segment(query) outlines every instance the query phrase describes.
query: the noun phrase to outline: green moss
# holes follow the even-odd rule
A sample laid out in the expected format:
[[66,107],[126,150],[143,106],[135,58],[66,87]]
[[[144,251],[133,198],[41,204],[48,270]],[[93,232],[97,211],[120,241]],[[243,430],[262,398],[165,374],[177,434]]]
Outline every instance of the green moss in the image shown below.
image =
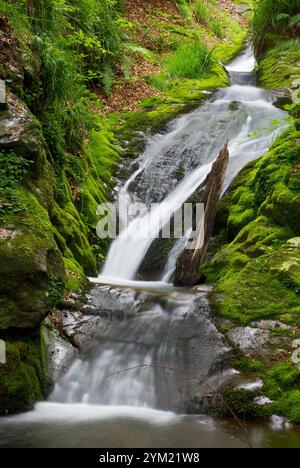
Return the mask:
[[264,391],[266,391],[268,395],[271,399],[276,399],[283,396],[283,392],[288,392],[300,386],[300,369],[295,366],[292,362],[285,362],[278,364],[268,371],[265,381],[264,386]]
[[277,400],[275,403],[271,404],[269,408],[270,412],[278,414],[288,418],[291,422],[300,423],[300,390],[293,390]]
[[80,293],[85,287],[87,283],[86,277],[81,266],[74,259],[64,258],[65,274],[65,292],[69,293],[70,292]]
[[35,338],[15,339],[5,339],[6,349],[6,364],[0,364],[0,414],[14,413],[24,411],[32,408],[36,400],[45,395],[48,385],[45,368],[45,356],[43,343],[41,336]]
[[290,362],[284,362],[276,365],[267,372],[263,390],[270,398],[273,402],[269,407],[269,412],[278,414],[289,418],[291,421],[299,423],[300,421],[300,393],[299,389],[300,381],[300,369]]
[[229,318],[235,321],[239,324],[246,325],[257,319],[275,318],[281,313],[288,313],[294,310],[298,312],[299,306],[299,298],[295,292],[284,287],[280,280],[275,277],[268,271],[262,271],[265,266],[262,260],[254,259],[249,262],[240,272],[233,275],[229,274],[221,280],[216,288],[216,293],[222,294],[222,298],[220,301],[220,312],[222,316]]
[[264,408],[254,403],[255,392],[244,389],[236,388],[233,389],[225,389],[222,393],[221,397],[218,402],[218,403],[214,405],[210,411],[214,416],[221,417],[237,417],[242,420],[247,419],[257,419],[264,416]]
[[49,294],[50,278],[54,278],[58,281],[63,281],[63,268],[62,257],[55,242],[47,211],[41,206],[35,196],[22,187],[17,187],[14,195],[21,200],[24,209],[16,215],[11,214],[7,219],[3,227],[7,233],[7,237],[0,240],[0,253],[1,257],[0,274],[0,289],[1,293],[0,306],[0,328],[36,326],[49,311],[54,303],[53,299]]
[[268,89],[277,89],[286,87],[290,87],[291,82],[300,78],[299,64],[300,54],[299,50],[293,50],[277,51],[275,50],[271,52],[260,62],[258,70],[261,85]]
[[251,358],[245,356],[241,356],[241,357],[234,359],[233,363],[231,364],[235,367],[233,368],[239,369],[245,371],[260,373],[264,373],[264,365],[261,361],[254,359],[249,359]]
[[67,245],[75,259],[81,264],[86,274],[92,275],[96,273],[96,263],[90,246],[88,242],[86,227],[82,221],[76,217],[73,217],[69,212],[62,209],[56,204],[53,209],[51,220],[65,240]]
[[275,186],[270,200],[273,206],[273,218],[280,224],[290,226],[296,235],[300,234],[300,190],[296,189],[292,190],[283,183],[279,183]]
[[222,62],[226,64],[230,62],[239,52],[243,43],[246,39],[248,34],[247,30],[242,31],[242,30],[231,22],[231,27],[235,29],[232,32],[231,38],[230,42],[225,42],[221,44],[216,47],[214,56],[217,60]]

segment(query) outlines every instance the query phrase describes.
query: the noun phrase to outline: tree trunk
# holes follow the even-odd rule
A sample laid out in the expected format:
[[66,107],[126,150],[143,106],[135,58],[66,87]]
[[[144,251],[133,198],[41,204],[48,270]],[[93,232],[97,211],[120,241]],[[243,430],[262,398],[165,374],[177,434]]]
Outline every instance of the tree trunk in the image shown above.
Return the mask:
[[206,180],[206,185],[202,200],[204,207],[204,211],[200,221],[197,226],[196,231],[193,232],[186,247],[180,255],[177,260],[175,275],[174,281],[175,285],[188,286],[197,285],[200,275],[200,268],[206,255],[209,241],[211,236],[217,211],[219,201],[229,160],[228,142],[227,142],[214,163],[211,171]]

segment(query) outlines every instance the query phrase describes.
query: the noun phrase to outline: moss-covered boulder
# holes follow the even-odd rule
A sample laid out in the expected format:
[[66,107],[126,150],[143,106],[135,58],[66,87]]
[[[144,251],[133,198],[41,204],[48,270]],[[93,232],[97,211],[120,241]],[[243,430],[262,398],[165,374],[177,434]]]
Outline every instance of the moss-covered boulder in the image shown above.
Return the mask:
[[[295,80],[300,78],[299,62],[300,58],[299,46],[295,40],[294,46],[290,43],[286,42],[286,48],[284,44],[279,48],[274,50],[268,51],[260,62],[258,70],[260,81],[263,87],[268,89],[291,88],[291,83]],[[274,44],[271,39],[269,46]]]
[[26,107],[14,96],[10,93],[8,101],[8,111],[0,115],[1,130],[0,137],[1,172],[0,193],[0,258],[0,329],[36,327],[51,308],[55,301],[53,290],[58,288],[63,289],[64,268],[62,255],[54,239],[54,232],[50,222],[49,211],[53,205],[54,189],[54,175],[47,159],[47,150],[38,121],[32,116]]
[[0,269],[0,329],[36,327],[55,303],[55,289],[63,290],[64,267],[62,255],[54,239],[52,227],[50,223],[47,211],[42,207],[34,195],[19,186],[15,192],[18,199],[24,204],[21,212],[17,215],[13,214],[9,216],[0,231],[0,254],[1,258]]
[[6,362],[0,364],[0,415],[25,411],[32,408],[35,402],[42,397],[46,393],[48,383],[46,373],[44,348],[42,339],[38,331],[33,336],[21,339],[15,338],[5,339],[6,349]]

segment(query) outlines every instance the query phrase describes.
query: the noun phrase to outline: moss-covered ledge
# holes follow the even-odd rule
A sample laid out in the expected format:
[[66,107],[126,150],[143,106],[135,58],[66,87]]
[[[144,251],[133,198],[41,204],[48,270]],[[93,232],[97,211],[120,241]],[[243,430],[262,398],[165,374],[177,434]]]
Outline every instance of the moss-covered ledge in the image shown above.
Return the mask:
[[[247,362],[246,370],[265,382],[259,394],[269,397],[271,403],[259,411],[261,418],[274,413],[287,417],[295,422],[300,422],[300,400],[299,385],[300,371],[292,361],[293,345],[294,340],[300,337],[300,161],[300,135],[296,121],[288,130],[283,133],[263,158],[247,165],[237,177],[221,202],[215,228],[215,237],[211,243],[211,257],[202,268],[203,280],[215,284],[211,299],[213,310],[222,330],[230,338],[239,334],[245,336],[250,333],[263,338],[264,344],[262,351],[257,345],[249,355],[248,350],[241,351],[237,347],[237,353],[241,355],[241,359],[232,363],[236,367],[245,370],[245,362]],[[250,408],[252,415],[258,414],[248,398],[236,402],[241,415]],[[229,392],[228,396],[230,401],[234,396]]]

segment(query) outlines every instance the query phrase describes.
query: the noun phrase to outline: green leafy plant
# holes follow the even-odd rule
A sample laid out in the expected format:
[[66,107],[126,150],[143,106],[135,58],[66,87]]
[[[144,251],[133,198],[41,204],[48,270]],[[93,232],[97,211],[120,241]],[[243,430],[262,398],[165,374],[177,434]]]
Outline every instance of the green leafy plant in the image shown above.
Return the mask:
[[168,80],[168,76],[164,73],[160,73],[162,74],[153,75],[147,78],[147,83],[148,83],[155,88],[163,92],[168,90],[170,88],[170,84]]
[[213,50],[208,49],[206,45],[202,44],[199,40],[182,44],[166,62],[167,70],[172,77],[181,78],[186,78],[195,79],[203,76],[205,72],[209,70],[214,61],[213,56]]
[[22,209],[22,205],[15,193],[15,188],[25,177],[28,173],[32,162],[16,154],[12,151],[5,152],[1,151],[0,154],[0,216],[4,216],[12,211],[17,212]]
[[297,28],[300,22],[300,5],[298,0],[261,0],[255,3],[254,14],[252,24],[253,39],[256,50],[258,54],[262,53],[264,48],[264,44],[269,34],[284,36],[288,38],[297,36]]
[[218,20],[216,19],[212,21],[211,26],[211,30],[218,38],[222,39],[225,37],[224,30],[222,23]]
[[193,8],[193,13],[196,20],[200,23],[209,24],[211,20],[211,15],[208,3],[202,0],[198,0],[194,3]]

